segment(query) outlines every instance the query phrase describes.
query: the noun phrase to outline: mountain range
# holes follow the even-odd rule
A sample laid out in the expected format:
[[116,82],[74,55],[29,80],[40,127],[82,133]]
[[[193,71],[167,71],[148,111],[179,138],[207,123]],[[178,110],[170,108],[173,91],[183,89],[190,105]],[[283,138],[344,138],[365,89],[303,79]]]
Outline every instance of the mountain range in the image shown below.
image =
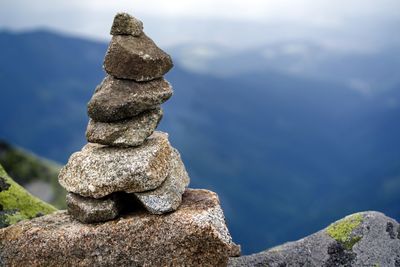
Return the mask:
[[[361,82],[346,83],[352,76],[345,76],[372,59],[366,56],[358,61],[352,60],[351,56],[343,57],[349,70],[337,75],[328,75],[330,69],[314,67],[313,71],[291,72],[286,63],[295,61],[282,53],[279,66],[263,63],[267,58],[260,58],[260,50],[227,54],[212,60],[203,60],[200,70],[196,61],[188,65],[188,47],[166,48],[175,60],[175,67],[166,77],[173,86],[175,94],[164,106],[164,116],[159,129],[169,133],[171,143],[179,149],[192,180],[191,187],[212,189],[219,194],[234,241],[242,245],[244,254],[260,251],[268,247],[305,236],[348,214],[363,210],[379,210],[396,219],[400,219],[400,114],[400,79],[395,75],[400,61],[394,52],[382,54],[380,68],[368,68],[369,72],[360,72],[358,78]],[[80,149],[86,143],[84,134],[87,123],[86,105],[96,86],[104,76],[101,65],[108,44],[46,31],[16,33],[5,31],[0,33],[0,78],[2,102],[0,106],[0,138],[64,165],[71,153]],[[326,58],[323,67],[339,61],[320,51]],[[273,50],[277,47],[264,47],[261,51]],[[254,54],[254,65],[247,60]],[[373,89],[382,83],[382,88]],[[351,69],[352,62],[358,62]]]

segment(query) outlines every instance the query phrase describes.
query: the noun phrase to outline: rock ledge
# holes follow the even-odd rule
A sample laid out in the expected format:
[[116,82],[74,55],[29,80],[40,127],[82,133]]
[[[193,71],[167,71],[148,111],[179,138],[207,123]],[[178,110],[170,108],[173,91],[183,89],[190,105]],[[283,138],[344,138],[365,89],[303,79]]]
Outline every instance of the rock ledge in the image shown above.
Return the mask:
[[378,266],[391,266],[395,267],[400,266],[400,225],[394,220],[378,212],[369,211],[357,213],[346,217],[332,224],[327,228],[316,233],[294,242],[290,242],[262,252],[247,256],[230,259],[229,266],[310,266]]
[[177,211],[163,215],[151,215],[144,211],[139,211],[105,223],[87,225],[74,220],[64,211],[17,224],[0,230],[0,263],[6,266],[226,266],[228,257],[238,252],[238,247],[233,243],[226,227],[222,211],[216,194],[206,190],[194,190],[188,189],[183,196],[183,202]]

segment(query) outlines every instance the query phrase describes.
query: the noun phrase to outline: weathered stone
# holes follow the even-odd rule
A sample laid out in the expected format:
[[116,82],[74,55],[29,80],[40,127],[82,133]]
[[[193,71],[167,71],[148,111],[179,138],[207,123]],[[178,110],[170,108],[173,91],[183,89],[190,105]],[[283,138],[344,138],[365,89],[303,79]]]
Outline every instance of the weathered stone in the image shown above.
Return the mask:
[[138,146],[142,144],[145,140],[148,137],[153,133],[161,119],[163,114],[161,108],[156,108],[156,109],[144,112],[130,119],[114,122],[107,123],[103,122],[98,122],[91,119],[90,120],[87,128],[86,135],[88,142],[106,145],[123,147]]
[[117,217],[119,213],[119,204],[116,195],[111,195],[101,199],[87,198],[81,196],[73,193],[68,193],[66,197],[66,201],[68,209],[69,214],[74,218],[83,223],[93,223],[102,222],[106,221],[111,220]]
[[144,211],[140,211],[126,215],[115,220],[99,224],[82,224],[72,218],[65,212],[60,212],[25,222],[0,230],[0,258],[5,266],[226,266],[229,255],[238,250],[232,241],[225,223],[223,213],[216,194],[205,190],[187,190],[184,195],[182,204],[176,212],[163,215],[152,215]]
[[110,33],[112,35],[125,35],[140,36],[143,32],[143,23],[139,20],[126,13],[118,13],[114,18],[114,19]]
[[182,195],[189,184],[190,180],[188,174],[182,161],[178,151],[174,148],[171,154],[171,170],[169,175],[160,187],[154,190],[146,192],[138,193],[134,193],[139,200],[143,205],[150,213],[157,214],[161,214],[173,211],[177,209],[181,203],[182,199]]
[[137,37],[126,35],[125,36],[119,35],[113,36],[104,61],[104,68],[108,74],[123,79],[129,79],[137,81],[149,81],[161,77],[169,71],[173,66],[171,57],[158,47],[156,45],[152,40],[143,33],[141,36]]
[[88,113],[91,118],[99,122],[112,122],[121,120],[131,118],[145,111],[157,108],[161,104],[168,100],[172,95],[173,93],[171,85],[164,79],[159,79],[144,83],[140,83],[130,80],[125,80],[117,79],[111,76],[107,76],[97,88],[88,105]]
[[397,266],[395,262],[400,260],[400,239],[395,238],[390,229],[399,229],[400,225],[394,220],[378,212],[362,212],[347,217],[334,223],[325,229],[298,241],[288,243],[253,255],[230,259],[229,266],[340,266]]
[[70,158],[67,164],[61,171],[59,177],[59,182],[67,191],[75,193],[85,197],[100,198],[115,192],[124,192],[131,193],[152,190],[160,186],[167,177],[170,171],[171,149],[167,134],[160,132],[155,132],[139,147],[124,148],[112,147],[89,143],[79,152],[74,153]]

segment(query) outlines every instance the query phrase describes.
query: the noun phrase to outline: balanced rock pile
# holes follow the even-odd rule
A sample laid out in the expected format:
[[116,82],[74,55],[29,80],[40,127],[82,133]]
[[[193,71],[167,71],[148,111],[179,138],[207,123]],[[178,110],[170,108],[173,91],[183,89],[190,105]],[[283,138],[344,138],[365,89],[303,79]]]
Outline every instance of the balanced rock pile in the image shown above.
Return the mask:
[[240,255],[240,248],[232,242],[217,195],[207,190],[186,189],[189,183],[189,178],[178,152],[170,145],[167,133],[154,131],[163,116],[160,105],[172,96],[171,85],[161,77],[172,68],[171,58],[154,44],[143,32],[142,23],[127,14],[119,14],[115,17],[111,32],[113,37],[105,59],[104,67],[108,75],[98,87],[88,105],[90,119],[87,131],[88,144],[79,152],[73,154],[59,176],[60,183],[68,191],[67,200],[68,211],[62,211],[16,224],[0,230],[0,266],[226,266],[230,256]]
[[151,214],[162,214],[176,210],[181,203],[182,195],[189,183],[189,178],[178,151],[170,145],[167,134],[155,131],[163,115],[160,105],[170,98],[173,92],[171,86],[163,77],[173,66],[170,56],[156,46],[154,42],[144,34],[142,22],[124,13],[116,15],[111,31],[112,40],[105,58],[104,67],[108,75],[98,87],[88,105],[89,122],[86,135],[89,142],[81,151],[73,154],[59,176],[60,183],[69,193],[67,197],[68,210],[71,216],[84,223],[95,223],[115,219],[122,211],[134,209],[141,205]]

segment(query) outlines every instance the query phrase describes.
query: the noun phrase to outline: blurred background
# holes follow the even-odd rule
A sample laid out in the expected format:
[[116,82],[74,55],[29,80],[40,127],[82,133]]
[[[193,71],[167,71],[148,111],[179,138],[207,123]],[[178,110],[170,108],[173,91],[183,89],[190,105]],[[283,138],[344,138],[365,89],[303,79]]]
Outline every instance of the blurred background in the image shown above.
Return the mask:
[[61,208],[65,206],[63,193],[57,182],[57,172],[73,152],[79,150],[86,142],[84,134],[87,123],[86,104],[103,77],[102,63],[110,38],[109,31],[115,12],[126,11],[144,22],[145,32],[163,49],[173,56],[175,67],[167,76],[176,93],[164,106],[165,115],[159,129],[169,132],[172,144],[179,149],[192,179],[191,187],[209,189],[218,192],[234,240],[242,246],[244,254],[253,253],[284,242],[297,239],[321,229],[333,221],[356,211],[377,210],[400,221],[400,2],[396,0],[329,0],[325,1],[205,0],[87,1],[75,0],[65,1],[39,0],[33,1],[1,0],[0,8],[0,162],[11,176],[35,194]]

